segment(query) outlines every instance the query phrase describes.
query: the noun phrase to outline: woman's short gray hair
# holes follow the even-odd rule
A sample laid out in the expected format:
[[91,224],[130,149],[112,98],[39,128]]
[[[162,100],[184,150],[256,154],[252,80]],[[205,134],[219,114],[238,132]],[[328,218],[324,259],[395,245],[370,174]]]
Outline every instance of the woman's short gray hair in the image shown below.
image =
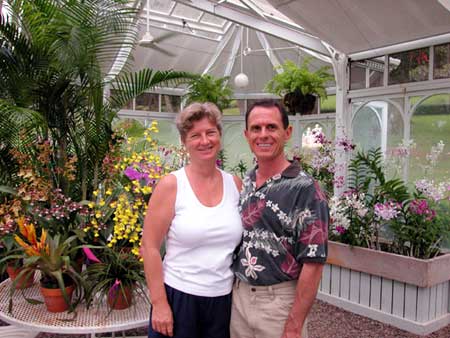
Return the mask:
[[206,117],[208,120],[216,125],[221,135],[222,133],[222,115],[218,107],[214,103],[208,102],[204,103],[194,102],[182,110],[177,116],[175,122],[181,138],[183,142],[187,134],[192,128],[195,121],[198,121]]

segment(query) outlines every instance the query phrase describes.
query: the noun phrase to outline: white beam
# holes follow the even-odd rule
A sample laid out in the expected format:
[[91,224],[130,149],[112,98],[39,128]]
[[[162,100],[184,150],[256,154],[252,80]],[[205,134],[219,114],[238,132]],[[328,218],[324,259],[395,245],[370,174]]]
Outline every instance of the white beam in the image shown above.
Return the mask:
[[398,53],[399,52],[437,45],[446,43],[450,42],[450,33],[434,36],[412,41],[405,42],[397,44],[384,47],[377,48],[365,51],[353,53],[348,55],[351,60],[354,61],[372,58],[388,54]]
[[250,0],[240,0],[240,2],[244,4],[252,10],[262,18],[265,20],[264,12],[254,3]]
[[301,50],[306,53],[318,59],[331,64],[332,62],[330,57],[322,54],[320,54],[308,49],[300,47],[300,51]]
[[206,66],[202,74],[203,75],[209,72],[209,71],[214,64],[217,60],[220,55],[223,51],[225,47],[228,43],[230,40],[236,29],[236,25],[233,25],[231,29],[229,29],[225,36],[224,36],[222,40],[218,45],[215,53],[210,60],[209,64]]
[[222,35],[218,35],[218,37],[216,38],[212,38],[203,34],[207,33],[208,32],[196,31],[192,32],[188,29],[182,30],[175,29],[177,28],[166,24],[159,26],[158,24],[154,24],[150,23],[149,26],[161,30],[174,32],[180,34],[189,35],[194,37],[208,40],[212,41],[217,42],[221,41]]
[[280,67],[281,64],[270,45],[266,37],[263,33],[256,31],[256,35],[264,50],[271,63],[277,72],[280,73],[282,72],[282,68],[281,70]]
[[230,20],[265,33],[271,35],[312,50],[318,53],[329,56],[329,52],[322,44],[320,39],[311,35],[273,23],[269,21],[265,21],[253,15],[244,12],[235,8],[228,7],[225,3],[221,5],[205,0],[174,0],[174,1],[185,4],[187,6],[201,10],[225,19]]
[[241,42],[242,35],[243,31],[243,27],[241,25],[239,32],[236,34],[234,42],[232,48],[230,57],[227,63],[226,68],[224,73],[224,77],[230,76],[233,66],[236,60],[236,58]]
[[[346,55],[336,50],[328,44],[324,43],[330,52],[335,77],[336,89],[336,108],[335,135],[336,141],[345,137],[351,137],[350,107],[347,96],[348,90],[348,59]],[[347,165],[349,161],[347,154],[340,148],[336,148],[335,162],[336,166],[335,177],[336,182],[338,182],[340,177],[347,178]],[[334,189],[334,193],[336,196],[340,196],[346,188],[335,184]]]
[[[167,16],[159,14],[155,15],[149,14],[149,18],[151,21],[169,24],[181,27],[184,27],[183,23],[182,18],[176,18],[172,16]],[[192,21],[185,19],[190,27],[192,29],[218,34],[223,34],[223,30],[218,28],[217,26],[211,26],[205,23],[199,23],[195,21]]]

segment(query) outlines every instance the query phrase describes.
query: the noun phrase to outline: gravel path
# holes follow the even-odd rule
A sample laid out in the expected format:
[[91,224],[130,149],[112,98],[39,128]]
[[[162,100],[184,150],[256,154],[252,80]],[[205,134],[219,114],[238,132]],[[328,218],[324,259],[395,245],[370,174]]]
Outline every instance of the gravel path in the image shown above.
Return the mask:
[[[320,301],[316,301],[310,314],[308,327],[309,331],[309,338],[450,338],[450,325],[432,334],[425,336],[421,336],[415,335],[385,324],[346,311]],[[85,338],[87,335],[66,335],[48,334],[40,333],[37,338]],[[127,332],[127,336],[139,336],[146,335],[146,328],[132,330]],[[120,337],[120,333],[116,336]]]

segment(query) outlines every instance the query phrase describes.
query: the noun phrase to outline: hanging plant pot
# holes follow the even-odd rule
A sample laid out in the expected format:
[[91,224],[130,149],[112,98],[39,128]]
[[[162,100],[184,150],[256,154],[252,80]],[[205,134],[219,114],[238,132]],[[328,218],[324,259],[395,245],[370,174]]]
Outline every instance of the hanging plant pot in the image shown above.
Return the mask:
[[120,310],[125,309],[131,306],[132,301],[133,287],[129,285],[125,286],[121,286],[120,284],[114,284],[110,289],[108,293],[107,300],[108,304],[111,309]]
[[[62,312],[67,311],[70,305],[65,300],[61,288],[46,288],[41,285],[40,290],[42,295],[44,299],[44,302],[48,311],[56,313],[57,312]],[[74,289],[74,284],[65,288],[69,301],[71,300]]]
[[[31,287],[33,285],[34,279],[35,271],[32,272],[23,274],[24,275],[20,276],[15,287],[17,289],[23,289]],[[22,270],[22,268],[21,267],[17,267],[12,264],[8,264],[6,270],[8,275],[10,279],[14,282]]]
[[288,93],[284,96],[283,101],[284,105],[288,108],[289,112],[293,115],[297,113],[301,115],[307,115],[313,113],[317,97],[313,95],[309,94],[304,95],[301,91],[297,89],[293,92]]

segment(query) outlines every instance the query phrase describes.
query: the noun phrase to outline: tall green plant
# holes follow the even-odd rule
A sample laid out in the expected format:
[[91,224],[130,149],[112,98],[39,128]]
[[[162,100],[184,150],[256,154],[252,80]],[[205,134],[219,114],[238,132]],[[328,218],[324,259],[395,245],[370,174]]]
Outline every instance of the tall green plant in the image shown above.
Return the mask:
[[222,110],[229,107],[231,100],[232,90],[227,83],[229,77],[216,78],[208,74],[206,74],[191,80],[186,97],[188,103],[195,102],[211,102],[215,104]]
[[[183,79],[192,78],[192,74],[172,71],[157,71],[146,69],[136,73],[125,73],[129,52],[136,43],[138,19],[137,1],[111,0],[38,0],[32,1],[12,0],[5,3],[11,13],[10,17],[1,16],[0,22],[0,152],[6,156],[0,163],[0,184],[14,184],[14,160],[8,157],[10,148],[18,148],[22,151],[32,152],[32,148],[26,147],[32,140],[49,139],[56,150],[52,157],[56,168],[64,168],[65,164],[76,156],[77,178],[72,184],[60,176],[56,181],[64,193],[76,199],[87,199],[102,179],[102,162],[112,140],[111,122],[126,102],[148,89],[160,84],[175,85]],[[105,94],[109,88],[115,89],[116,97],[105,98]],[[55,175],[60,175],[57,169]]]

